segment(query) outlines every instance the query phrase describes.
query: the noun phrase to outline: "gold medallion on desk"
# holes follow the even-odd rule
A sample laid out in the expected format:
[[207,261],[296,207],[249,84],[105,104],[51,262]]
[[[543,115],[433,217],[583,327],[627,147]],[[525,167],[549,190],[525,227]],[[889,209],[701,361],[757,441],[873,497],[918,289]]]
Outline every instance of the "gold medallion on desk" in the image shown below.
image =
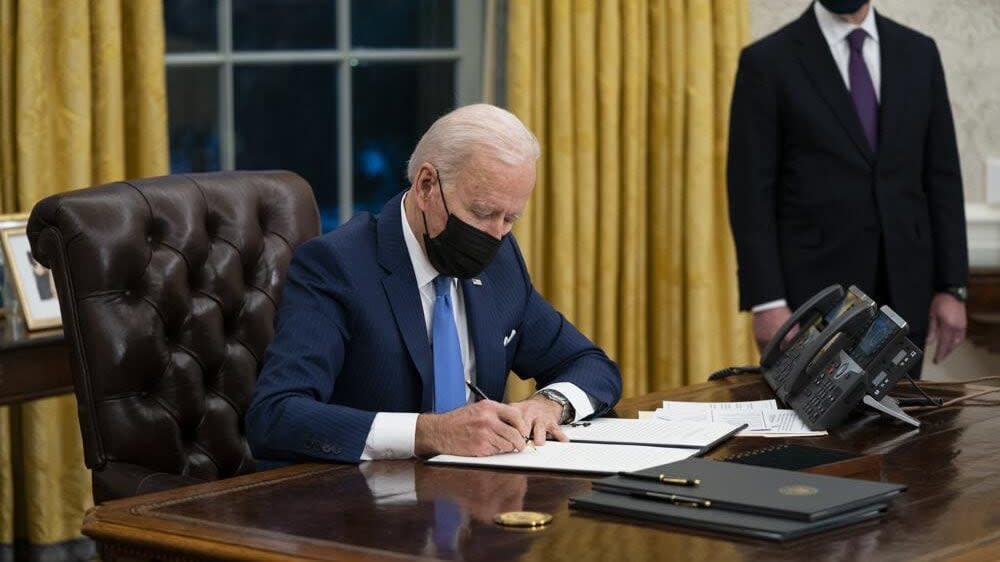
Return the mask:
[[553,518],[552,514],[542,512],[524,511],[513,511],[497,514],[494,519],[497,524],[508,527],[512,527],[536,529],[544,526],[551,522]]

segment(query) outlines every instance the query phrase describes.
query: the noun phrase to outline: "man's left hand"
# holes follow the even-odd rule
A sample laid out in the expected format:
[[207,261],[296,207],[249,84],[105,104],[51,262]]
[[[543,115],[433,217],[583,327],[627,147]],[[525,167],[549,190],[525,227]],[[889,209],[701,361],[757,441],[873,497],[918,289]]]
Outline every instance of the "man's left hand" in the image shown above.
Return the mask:
[[510,405],[521,412],[523,419],[530,425],[530,437],[536,446],[544,445],[546,434],[552,435],[557,440],[565,442],[569,440],[559,427],[559,421],[562,415],[562,406],[555,402],[541,395],[535,395],[530,398]]
[[936,349],[933,361],[936,364],[946,358],[964,339],[967,324],[965,303],[946,293],[936,293],[933,298],[930,309],[929,322],[928,342],[936,342]]

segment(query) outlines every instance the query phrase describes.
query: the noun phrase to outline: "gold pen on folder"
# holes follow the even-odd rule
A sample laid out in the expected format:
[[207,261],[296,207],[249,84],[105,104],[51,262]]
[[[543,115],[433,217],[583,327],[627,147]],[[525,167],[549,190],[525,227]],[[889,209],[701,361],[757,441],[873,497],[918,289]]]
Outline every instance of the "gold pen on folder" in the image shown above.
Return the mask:
[[624,478],[640,480],[653,481],[665,484],[684,486],[696,486],[700,485],[700,480],[680,477],[673,477],[662,474],[654,475],[621,471],[617,474]]

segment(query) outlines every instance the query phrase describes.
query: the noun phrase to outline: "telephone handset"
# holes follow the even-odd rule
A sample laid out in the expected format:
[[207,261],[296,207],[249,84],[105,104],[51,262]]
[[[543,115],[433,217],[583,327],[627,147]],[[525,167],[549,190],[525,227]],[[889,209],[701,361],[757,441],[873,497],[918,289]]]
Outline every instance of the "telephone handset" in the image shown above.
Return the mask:
[[[840,285],[833,285],[822,290],[796,310],[771,340],[765,350],[761,364],[765,379],[783,401],[787,393],[787,387],[801,372],[805,363],[796,364],[804,353],[806,361],[810,360],[818,349],[811,348],[806,352],[809,343],[819,338],[823,330],[838,317],[859,304],[874,304],[872,300],[855,286],[851,286],[846,293]],[[783,349],[781,345],[789,331],[797,326],[799,330]]]
[[[798,374],[787,383],[786,396],[793,396],[797,394],[819,374],[818,370],[847,347],[852,347],[861,337],[875,316],[875,305],[871,300],[852,307],[838,316],[822,330],[818,337],[812,338],[804,347],[802,352],[791,367],[793,373]],[[779,397],[786,398],[779,393]]]
[[[908,326],[890,307],[884,306],[877,310],[875,302],[853,285],[846,293],[838,285],[824,289],[792,314],[763,352],[768,362],[761,360],[765,379],[780,399],[797,412],[806,424],[813,430],[828,429],[839,424],[855,406],[863,404],[916,426],[920,423],[903,413],[887,393],[896,383],[920,358],[920,350],[906,338]],[[783,350],[780,345],[795,325],[800,330]]]
[[793,313],[791,317],[784,323],[762,352],[761,366],[765,368],[773,366],[783,351],[782,344],[792,328],[801,324],[802,328],[810,326],[821,318],[825,316],[844,300],[844,289],[839,285],[832,285],[822,290],[807,301]]

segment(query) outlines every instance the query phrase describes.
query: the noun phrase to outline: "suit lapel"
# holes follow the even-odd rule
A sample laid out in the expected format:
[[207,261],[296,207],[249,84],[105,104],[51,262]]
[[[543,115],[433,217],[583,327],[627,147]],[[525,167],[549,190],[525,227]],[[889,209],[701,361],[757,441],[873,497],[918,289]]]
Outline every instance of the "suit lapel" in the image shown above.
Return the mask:
[[479,284],[470,279],[461,281],[466,307],[467,321],[476,359],[476,383],[491,399],[499,401],[503,399],[505,389],[506,375],[502,328],[495,313],[496,309],[494,293],[496,289],[485,274],[481,274],[477,277]]
[[420,376],[422,383],[421,411],[430,411],[433,406],[433,358],[425,322],[421,299],[403,235],[400,210],[401,195],[397,195],[386,204],[381,213],[377,225],[378,247],[377,251],[379,263],[389,274],[381,281],[390,304],[397,326],[405,343],[408,352]]
[[891,28],[876,11],[876,22],[878,27],[881,58],[880,119],[879,128],[880,134],[879,151],[887,155],[894,145],[896,131],[900,122],[904,118],[906,97],[904,89],[905,56]]
[[798,21],[798,41],[800,45],[799,56],[805,71],[820,95],[829,106],[837,119],[841,124],[850,138],[870,165],[874,163],[874,155],[865,136],[848,90],[845,85],[817,21],[811,5]]

